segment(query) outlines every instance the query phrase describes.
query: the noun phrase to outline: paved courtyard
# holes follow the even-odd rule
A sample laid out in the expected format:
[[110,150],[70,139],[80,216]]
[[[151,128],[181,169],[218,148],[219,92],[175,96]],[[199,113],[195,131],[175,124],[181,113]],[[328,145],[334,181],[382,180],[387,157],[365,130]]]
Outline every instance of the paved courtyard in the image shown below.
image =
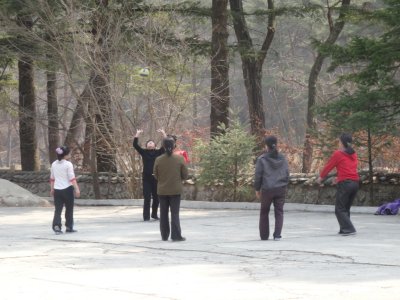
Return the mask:
[[158,221],[141,222],[141,208],[137,206],[115,206],[111,207],[75,207],[75,218],[77,233],[57,236],[50,230],[53,208],[0,208],[0,299],[116,299],[325,299],[400,299],[400,216],[375,216],[371,214],[354,214],[352,218],[358,231],[356,236],[340,237],[334,213],[290,211],[286,213],[282,240],[278,242],[272,241],[260,241],[258,235],[258,210],[241,210],[181,209],[181,222],[183,235],[187,238],[186,242],[164,242],[160,240]]

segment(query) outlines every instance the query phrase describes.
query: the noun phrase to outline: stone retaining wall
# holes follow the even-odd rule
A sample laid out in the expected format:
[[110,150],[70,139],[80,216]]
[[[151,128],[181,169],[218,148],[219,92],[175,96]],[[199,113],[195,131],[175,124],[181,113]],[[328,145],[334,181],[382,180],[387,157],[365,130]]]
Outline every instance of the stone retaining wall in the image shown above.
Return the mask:
[[[315,175],[311,174],[291,174],[288,190],[287,201],[289,203],[324,204],[334,204],[335,200],[335,187],[331,185],[332,177],[328,179],[323,187],[315,184]],[[375,174],[374,179],[374,198],[371,202],[369,198],[369,193],[370,181],[366,174],[361,174],[361,187],[354,204],[361,206],[377,206],[383,203],[392,201],[400,198],[400,174]],[[8,180],[15,183],[39,196],[49,196],[49,172],[36,172],[8,171],[0,170],[0,178]],[[134,185],[139,187],[133,190],[133,194],[129,192],[124,175],[111,175],[100,173],[99,178],[101,199],[119,199],[142,198],[141,193],[141,183],[137,178]],[[221,201],[233,201],[227,196],[227,192],[219,186],[207,187],[195,184],[189,180],[185,186],[182,198],[188,200]],[[77,176],[81,191],[81,198],[86,199],[93,199],[94,195],[91,174],[77,174]],[[255,202],[254,193],[250,192],[247,197],[243,197],[240,201]]]

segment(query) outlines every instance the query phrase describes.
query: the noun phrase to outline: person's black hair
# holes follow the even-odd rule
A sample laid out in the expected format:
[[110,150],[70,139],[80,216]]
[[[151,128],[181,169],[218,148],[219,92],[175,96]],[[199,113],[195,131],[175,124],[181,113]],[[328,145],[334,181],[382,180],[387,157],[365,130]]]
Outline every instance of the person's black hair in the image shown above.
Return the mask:
[[167,137],[163,139],[163,146],[168,156],[171,156],[175,147],[175,143],[174,139],[170,137]]
[[356,151],[352,148],[352,144],[353,140],[351,134],[346,133],[342,133],[339,138],[342,143],[344,147],[344,152],[345,152],[349,154],[354,154],[355,152]]
[[175,143],[177,140],[177,136],[172,134],[168,134],[167,136],[168,138],[172,138],[174,141]]
[[149,142],[153,142],[155,144],[154,140],[150,139],[146,141],[145,145],[146,149]]
[[267,145],[268,151],[273,158],[278,158],[277,141],[278,143],[277,137],[273,136],[267,136],[265,139],[265,144]]
[[177,136],[172,134],[168,134],[167,137],[173,139],[174,143],[174,148],[176,148],[177,144],[176,146],[177,140]]
[[61,146],[56,149],[57,157],[57,158],[60,162],[63,158],[64,160],[64,157],[70,153],[70,149],[66,146]]

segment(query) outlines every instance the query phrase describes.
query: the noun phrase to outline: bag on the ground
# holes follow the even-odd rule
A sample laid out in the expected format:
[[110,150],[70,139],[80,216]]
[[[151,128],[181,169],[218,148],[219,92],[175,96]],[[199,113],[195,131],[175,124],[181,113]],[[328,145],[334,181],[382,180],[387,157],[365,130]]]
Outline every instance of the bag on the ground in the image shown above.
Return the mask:
[[392,202],[381,205],[376,212],[375,215],[396,215],[398,212],[400,208],[400,199],[398,199]]

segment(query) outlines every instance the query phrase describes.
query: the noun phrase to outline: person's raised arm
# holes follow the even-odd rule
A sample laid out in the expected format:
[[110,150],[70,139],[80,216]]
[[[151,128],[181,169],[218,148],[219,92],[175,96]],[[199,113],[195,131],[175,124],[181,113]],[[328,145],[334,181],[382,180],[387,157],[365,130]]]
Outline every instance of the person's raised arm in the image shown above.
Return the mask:
[[134,137],[133,143],[133,147],[137,150],[138,153],[142,155],[144,153],[144,149],[139,146],[139,138],[140,134],[144,131],[140,129],[138,129]]
[[[162,128],[161,128],[156,131],[160,133],[161,133],[163,137],[163,138],[167,138],[167,135],[164,129]],[[161,155],[165,153],[165,150],[163,146],[161,146],[157,151],[159,156],[160,155]]]
[[161,133],[164,139],[165,138],[167,137],[167,135],[164,129],[162,128],[161,128],[156,131],[160,133]]

